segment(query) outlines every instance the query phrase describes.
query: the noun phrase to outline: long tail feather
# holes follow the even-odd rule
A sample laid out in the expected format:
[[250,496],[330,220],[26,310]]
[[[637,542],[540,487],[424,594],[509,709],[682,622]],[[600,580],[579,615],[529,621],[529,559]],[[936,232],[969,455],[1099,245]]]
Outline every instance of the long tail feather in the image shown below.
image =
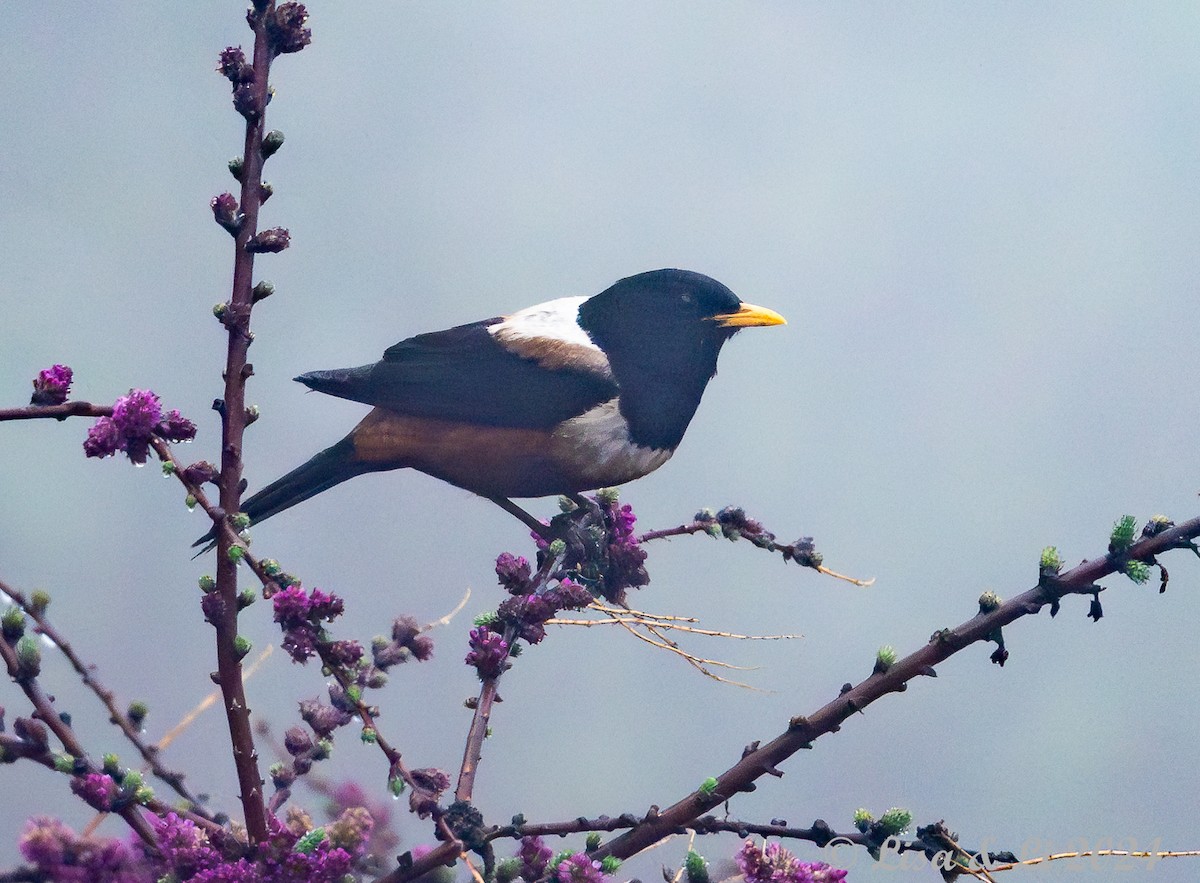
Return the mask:
[[[379,469],[378,464],[360,462],[353,459],[354,448],[352,440],[348,437],[317,454],[300,466],[276,480],[242,502],[241,511],[250,518],[252,524],[256,524],[354,476]],[[215,546],[215,529],[193,543],[193,547],[202,546],[201,554]]]

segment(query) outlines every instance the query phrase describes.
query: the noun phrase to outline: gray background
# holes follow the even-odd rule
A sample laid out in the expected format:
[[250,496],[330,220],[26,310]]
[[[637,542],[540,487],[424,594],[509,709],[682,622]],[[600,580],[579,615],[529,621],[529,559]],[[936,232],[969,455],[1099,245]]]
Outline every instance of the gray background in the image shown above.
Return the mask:
[[[748,547],[692,537],[652,547],[652,584],[634,603],[735,631],[804,633],[797,642],[688,644],[743,666],[758,692],[728,688],[610,629],[556,631],[506,678],[476,793],[489,819],[554,819],[667,805],[868,670],[881,643],[908,651],[971,615],[984,588],[1008,597],[1033,583],[1040,548],[1055,543],[1070,563],[1102,552],[1114,518],[1196,514],[1199,15],[1195,4],[313,3],[313,47],[277,63],[269,122],[289,137],[267,172],[276,189],[263,223],[290,227],[295,247],[258,263],[279,292],[256,311],[250,398],[264,409],[245,454],[252,489],[341,436],[365,409],[312,394],[288,379],[305,370],[366,363],[399,338],[570,294],[593,294],[624,275],[667,265],[701,270],[788,317],[790,325],[738,336],[673,462],[624,491],[646,527],[678,524],[701,506],[740,503],[785,537],[814,534],[831,567],[878,580],[861,590],[799,570]],[[248,41],[240,4],[6,4],[0,99],[1,401],[21,405],[36,370],[62,360],[76,369],[76,397],[102,402],[147,385],[201,424],[186,457],[215,459],[223,337],[208,308],[227,297],[232,245],[210,219],[206,200],[233,185],[223,166],[240,148],[242,127],[213,64],[221,47]],[[732,806],[737,817],[849,825],[855,807],[909,806],[921,823],[943,818],[969,842],[1045,851],[1161,840],[1161,849],[1200,848],[1195,822],[1198,561],[1175,553],[1169,593],[1110,578],[1103,621],[1093,626],[1080,599],[1009,629],[1010,663],[1001,671],[978,646],[844,726]],[[151,701],[150,735],[163,733],[211,688],[212,632],[201,620],[189,543],[205,526],[156,468],[83,460],[84,420],[0,426],[0,576],[21,588],[51,590],[54,620],[121,695]],[[529,552],[524,530],[493,506],[419,474],[396,473],[348,483],[254,531],[255,550],[349,601],[338,634],[370,638],[400,611],[433,620],[471,588],[470,615],[497,603],[490,565],[499,551]],[[467,613],[437,635],[436,661],[398,673],[381,696],[383,727],[413,765],[457,769],[475,677],[462,664]],[[1,770],[0,857],[10,863],[23,818],[40,811],[86,821],[62,777],[22,764]],[[166,755],[229,808],[235,789],[220,712],[209,712]],[[322,690],[320,673],[276,655],[248,687],[254,711],[280,730],[294,720],[294,701]],[[46,680],[95,750],[129,753],[61,664],[48,662]],[[336,772],[382,788],[383,760],[349,733],[339,740]],[[1111,861],[1036,871],[1040,879],[1139,877],[1147,872]],[[263,603],[243,619],[256,648],[278,639]],[[626,869],[651,879],[684,849],[679,840]],[[1194,859],[1156,867],[1157,880],[1194,880]],[[857,854],[853,880],[899,878]],[[427,839],[427,827],[403,820],[407,845]],[[23,714],[24,699],[10,686],[0,703]],[[713,859],[732,852],[731,841],[701,845]]]

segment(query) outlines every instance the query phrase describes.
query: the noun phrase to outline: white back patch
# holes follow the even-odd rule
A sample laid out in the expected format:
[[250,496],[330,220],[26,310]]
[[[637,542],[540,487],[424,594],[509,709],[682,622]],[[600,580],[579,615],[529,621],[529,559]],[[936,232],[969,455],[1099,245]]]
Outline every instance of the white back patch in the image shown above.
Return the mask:
[[578,324],[579,306],[586,301],[588,297],[566,297],[528,307],[509,316],[488,328],[488,332],[504,347],[515,354],[532,359],[549,368],[571,367],[590,370],[611,377],[611,370],[607,357]]

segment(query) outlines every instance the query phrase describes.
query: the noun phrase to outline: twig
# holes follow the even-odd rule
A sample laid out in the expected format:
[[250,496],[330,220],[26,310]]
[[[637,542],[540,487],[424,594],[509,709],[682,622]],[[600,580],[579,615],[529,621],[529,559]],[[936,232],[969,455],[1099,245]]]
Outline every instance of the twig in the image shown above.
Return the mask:
[[167,769],[159,760],[159,752],[167,743],[148,744],[126,714],[117,706],[115,693],[100,683],[97,679],[92,668],[83,662],[71,645],[47,620],[40,610],[30,603],[23,593],[0,580],[0,592],[6,595],[36,623],[36,631],[46,636],[63,654],[81,678],[83,683],[98,697],[109,713],[111,720],[135,747],[153,774],[166,783],[194,808],[196,814],[207,817],[211,816],[185,785],[183,773]]
[[[36,716],[55,736],[70,755],[87,765],[91,773],[97,770],[89,760],[86,750],[76,736],[73,730],[55,710],[53,700],[42,688],[36,678],[23,672],[15,650],[6,640],[0,637],[0,657],[4,661],[9,675],[19,686],[34,707]],[[126,822],[150,848],[157,849],[152,829],[142,815],[140,806],[132,804],[123,806],[119,813]]]
[[1130,545],[1122,559],[1111,555],[1089,560],[1056,578],[1049,586],[1043,582],[954,628],[938,631],[924,647],[886,667],[879,667],[868,677],[809,716],[792,718],[786,731],[766,745],[750,745],[740,760],[718,777],[716,787],[693,792],[665,810],[643,820],[638,826],[598,848],[593,857],[613,856],[623,859],[634,855],[676,828],[681,828],[735,794],[752,789],[755,780],[766,774],[782,775],[777,765],[821,736],[838,730],[842,722],[883,696],[906,689],[907,682],[919,676],[936,676],[933,666],[978,641],[993,640],[1001,627],[1054,603],[1067,594],[1094,594],[1096,581],[1117,571],[1125,560],[1144,560],[1173,548],[1184,548],[1200,534],[1200,518],[1196,518]]
[[59,405],[29,406],[16,408],[0,409],[0,422],[30,419],[53,419],[62,420],[72,416],[103,417],[112,415],[113,409],[111,405],[104,406],[82,401],[71,401]]

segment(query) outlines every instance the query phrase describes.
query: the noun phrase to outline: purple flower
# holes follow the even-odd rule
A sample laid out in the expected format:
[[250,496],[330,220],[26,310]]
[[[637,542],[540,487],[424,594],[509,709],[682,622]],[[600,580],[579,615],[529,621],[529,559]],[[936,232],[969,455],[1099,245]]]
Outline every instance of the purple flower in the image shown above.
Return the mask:
[[112,809],[114,800],[118,792],[118,784],[109,776],[102,773],[89,773],[85,775],[73,777],[71,781],[71,790],[93,808],[102,812],[106,812]]
[[364,656],[364,649],[357,641],[349,640],[342,640],[323,645],[322,660],[328,665],[333,666],[348,667],[357,663]]
[[219,473],[216,467],[207,461],[199,461],[186,467],[183,471],[183,476],[186,481],[197,486],[209,482],[214,482]]
[[66,403],[73,376],[72,369],[66,365],[56,364],[50,368],[42,370],[33,381],[33,393],[30,401],[31,405],[45,406]]
[[344,726],[352,720],[352,715],[322,703],[318,699],[302,700],[299,705],[300,716],[313,730],[319,738],[327,736],[340,726]]
[[252,81],[254,77],[253,67],[248,64],[244,53],[241,47],[228,47],[219,54],[219,62],[216,70],[236,85],[241,82]]
[[88,435],[83,444],[85,455],[89,457],[103,458],[114,455],[120,448],[123,440],[120,432],[110,417],[100,417],[88,431]]
[[521,862],[520,876],[531,883],[539,879],[544,873],[553,853],[540,837],[527,837],[522,838],[517,855]]
[[575,853],[558,864],[555,875],[559,883],[602,883],[604,877],[600,863],[591,859],[584,853]]
[[247,251],[254,253],[279,253],[290,246],[290,232],[284,227],[274,227],[260,232],[251,239],[245,246]]
[[529,583],[532,573],[530,563],[522,556],[518,557],[506,552],[497,557],[495,569],[500,585],[513,594],[522,594],[529,591]]
[[310,28],[304,27],[308,19],[308,11],[302,3],[286,2],[278,5],[272,18],[267,19],[267,34],[275,55],[298,52],[311,43],[312,35]]
[[126,439],[149,438],[162,418],[162,411],[159,397],[150,390],[131,389],[128,395],[119,397],[114,404],[112,418],[118,429]]
[[117,840],[94,838],[82,838],[60,821],[46,817],[35,817],[28,822],[20,841],[20,848],[23,855],[45,879],[63,883],[89,883],[94,880],[109,883],[152,883],[156,876],[146,864],[141,852]]
[[832,868],[824,862],[803,862],[779,843],[772,843],[763,848],[758,847],[752,839],[747,839],[734,858],[747,883],[836,883],[845,879],[848,871]]
[[582,609],[592,603],[594,597],[588,588],[568,578],[563,578],[557,586],[546,593],[558,609]]
[[504,670],[509,648],[508,643],[499,635],[489,630],[487,626],[480,626],[470,631],[469,645],[471,649],[465,659],[466,664],[474,666],[481,680],[498,677]]
[[194,423],[182,416],[177,409],[172,409],[158,424],[155,429],[156,434],[173,443],[187,442],[195,438],[197,429]]
[[284,735],[284,746],[286,750],[290,755],[295,756],[301,755],[310,750],[313,746],[313,742],[307,731],[297,726],[288,728]]
[[172,441],[190,440],[195,434],[195,426],[173,410],[164,421],[159,397],[153,391],[132,389],[127,396],[119,397],[114,404],[112,417],[100,417],[90,429],[84,444],[85,454],[89,457],[106,457],[123,450],[134,464],[143,465],[149,454],[149,441],[157,433]]
[[238,201],[231,193],[227,192],[214,197],[210,201],[210,206],[216,222],[230,233],[236,235],[244,221],[244,215],[238,212]]

